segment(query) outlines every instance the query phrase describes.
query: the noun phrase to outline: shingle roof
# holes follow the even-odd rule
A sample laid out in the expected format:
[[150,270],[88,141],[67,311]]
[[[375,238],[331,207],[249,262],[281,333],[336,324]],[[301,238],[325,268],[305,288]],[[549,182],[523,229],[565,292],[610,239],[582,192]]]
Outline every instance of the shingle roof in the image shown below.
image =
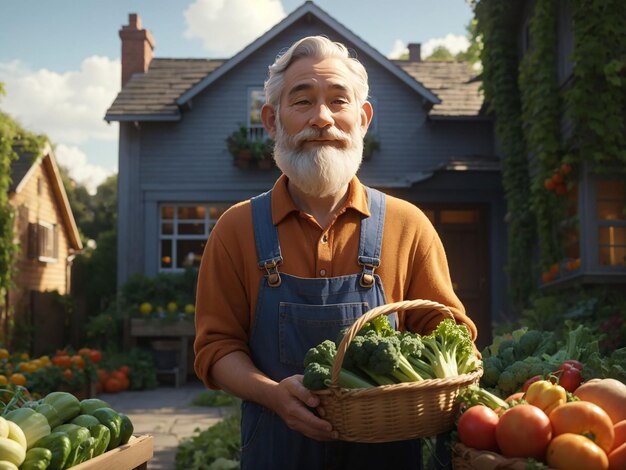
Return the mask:
[[14,144],[13,149],[17,155],[17,159],[12,161],[10,169],[11,181],[8,192],[10,193],[15,192],[19,184],[24,178],[31,168],[37,157],[32,152],[24,152],[21,146]]
[[180,118],[180,112],[176,99],[225,62],[224,60],[153,58],[147,73],[134,75],[118,95],[106,114],[105,119],[109,121],[126,120],[176,120]]
[[478,116],[484,100],[483,93],[480,89],[481,81],[476,79],[477,72],[472,70],[467,62],[432,62],[428,61],[414,62],[395,60],[393,62],[404,70],[416,80],[420,82],[434,93],[441,99],[441,103],[434,105],[429,116],[446,117],[463,117]]
[[[187,59],[154,58],[147,73],[134,76],[118,95],[106,114],[105,119],[109,121],[140,120],[178,120],[180,116],[180,109],[176,102],[178,98],[225,62],[227,60]],[[475,79],[476,75],[465,62],[413,62],[397,60],[392,62],[442,99],[440,104],[435,104],[429,113],[433,117],[469,117],[478,116],[483,102],[483,95],[480,89],[480,81]]]

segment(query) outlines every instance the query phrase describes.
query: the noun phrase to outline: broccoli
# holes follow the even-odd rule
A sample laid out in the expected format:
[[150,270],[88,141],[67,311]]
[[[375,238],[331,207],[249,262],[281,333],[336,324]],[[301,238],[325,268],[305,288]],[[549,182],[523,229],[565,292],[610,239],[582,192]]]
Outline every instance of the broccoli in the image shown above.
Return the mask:
[[[310,362],[305,368],[303,379],[303,385],[310,390],[322,390],[328,388],[331,383],[331,367],[314,362]],[[340,372],[339,381],[339,386],[342,388],[369,388],[373,386],[373,384],[342,368]]]
[[488,387],[492,387],[496,385],[498,381],[500,375],[502,371],[502,365],[500,359],[496,356],[492,356],[483,360],[483,375],[481,378],[481,385]]
[[316,346],[309,349],[304,357],[304,365],[305,367],[314,362],[323,365],[331,367],[333,366],[336,354],[336,346],[331,340],[325,340]]
[[452,319],[446,319],[439,323],[436,329],[430,335],[421,337],[424,348],[421,352],[421,359],[429,363],[434,372],[435,377],[440,378],[455,376],[474,370],[481,364],[474,352],[473,346],[470,335],[466,327],[458,324]]
[[508,396],[514,393],[518,390],[519,384],[514,374],[507,367],[501,374],[498,380],[497,387],[503,395]]
[[368,330],[364,335],[360,334],[354,337],[346,352],[343,366],[353,371],[355,367],[380,385],[387,385],[397,383],[422,380],[420,376],[415,372],[406,358],[401,354],[400,341],[394,336],[381,337],[373,330]]
[[460,390],[457,400],[461,401],[465,406],[467,408],[476,405],[484,405],[494,410],[499,410],[497,409],[505,410],[509,407],[508,403],[496,395],[491,393],[485,389],[474,384],[470,384]]
[[513,347],[514,347],[516,357],[521,358],[531,356],[535,354],[533,353],[537,350],[543,339],[543,332],[536,330],[529,330],[521,336],[518,341]]
[[435,378],[434,372],[428,363],[421,359],[422,352],[425,347],[420,337],[414,334],[406,332],[397,332],[397,336],[400,341],[400,347],[401,351],[417,374],[424,379],[430,379]]
[[[326,340],[316,346],[309,349],[305,355],[304,360],[305,372],[304,370],[303,384],[308,388],[312,390],[320,390],[326,388],[330,385],[331,375],[331,371],[335,360],[336,352],[335,344],[331,340]],[[365,388],[372,387],[373,384],[365,380],[343,367],[340,369],[339,386],[343,388]]]
[[359,330],[359,334],[364,334],[369,331],[373,331],[379,336],[383,337],[394,336],[396,332],[393,328],[387,316],[379,315],[364,324],[362,328]]

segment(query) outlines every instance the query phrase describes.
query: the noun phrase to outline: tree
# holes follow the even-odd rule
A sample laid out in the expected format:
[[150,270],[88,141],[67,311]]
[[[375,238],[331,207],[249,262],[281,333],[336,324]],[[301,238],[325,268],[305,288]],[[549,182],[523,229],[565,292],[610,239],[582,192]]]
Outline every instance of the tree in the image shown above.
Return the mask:
[[469,62],[473,66],[480,63],[480,56],[483,45],[479,30],[478,29],[478,24],[476,18],[473,18],[466,27],[467,34],[467,38],[470,44],[467,50],[459,52],[455,57],[456,60]]
[[[6,301],[9,289],[13,286],[13,278],[15,266],[20,247],[14,241],[15,237],[14,230],[15,210],[9,205],[8,196],[8,191],[11,184],[11,164],[18,157],[14,147],[18,146],[34,155],[39,155],[47,138],[42,135],[36,135],[25,130],[10,116],[0,111],[0,313],[2,317],[2,335],[7,342],[8,328],[11,312],[7,310],[8,306]],[[4,86],[0,82],[0,96],[5,95]]]
[[451,61],[455,59],[453,55],[446,46],[440,45],[434,48],[433,52],[429,56],[425,58],[425,61],[435,62],[446,61]]
[[[90,195],[84,185],[71,179],[67,174],[67,170],[61,167],[62,178],[68,195],[68,199],[86,247],[83,253],[74,261],[73,272],[72,295],[84,305],[87,315],[100,312],[115,299],[117,284],[116,278],[117,264],[116,248],[117,238],[116,224],[117,216],[117,174],[112,175],[99,185],[94,196]],[[87,242],[94,239],[95,245]]]

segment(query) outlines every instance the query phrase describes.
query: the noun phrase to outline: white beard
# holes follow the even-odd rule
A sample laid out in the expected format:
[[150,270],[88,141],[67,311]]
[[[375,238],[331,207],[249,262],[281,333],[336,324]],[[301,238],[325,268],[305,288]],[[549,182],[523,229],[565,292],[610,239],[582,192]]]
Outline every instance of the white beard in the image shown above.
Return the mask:
[[[350,133],[346,133],[334,127],[322,129],[308,127],[293,136],[288,136],[277,115],[276,120],[277,129],[274,156],[277,165],[293,184],[306,194],[319,197],[323,197],[336,194],[347,185],[356,174],[362,161],[363,139],[358,126],[354,126]],[[341,140],[345,148],[340,148],[329,145],[323,145],[307,150],[302,147],[308,139],[325,138]]]

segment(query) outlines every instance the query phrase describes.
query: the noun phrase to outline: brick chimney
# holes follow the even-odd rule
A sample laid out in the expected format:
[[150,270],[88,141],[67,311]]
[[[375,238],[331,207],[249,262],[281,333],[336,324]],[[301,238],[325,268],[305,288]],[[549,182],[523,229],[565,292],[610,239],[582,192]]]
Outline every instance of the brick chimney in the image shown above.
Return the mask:
[[153,56],[154,40],[149,30],[141,29],[141,19],[135,12],[129,15],[129,24],[122,27],[119,33],[122,44],[122,73],[121,82],[123,88],[134,73],[146,73]]
[[420,62],[422,61],[421,54],[421,44],[419,43],[410,43],[408,44],[409,56],[409,61],[414,62]]

